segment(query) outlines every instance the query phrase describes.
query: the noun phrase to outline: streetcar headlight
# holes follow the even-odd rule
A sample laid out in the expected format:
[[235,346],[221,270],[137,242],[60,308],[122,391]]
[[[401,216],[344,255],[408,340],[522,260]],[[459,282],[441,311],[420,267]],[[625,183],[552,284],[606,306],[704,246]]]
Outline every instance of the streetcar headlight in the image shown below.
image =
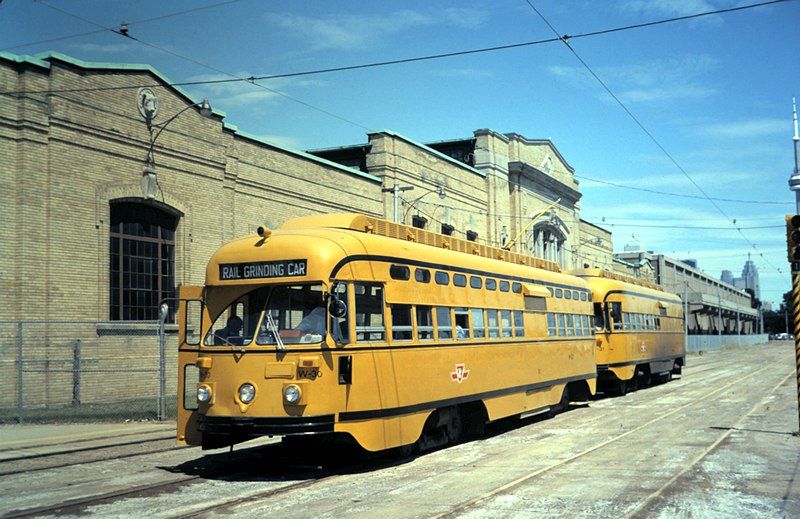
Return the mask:
[[283,394],[286,402],[290,404],[294,404],[300,401],[302,394],[300,387],[295,385],[289,385],[284,387]]
[[246,383],[241,385],[238,391],[240,401],[243,403],[248,404],[254,400],[256,390],[254,386],[250,383]]
[[197,398],[198,402],[205,403],[209,402],[211,399],[211,388],[204,385],[197,388]]

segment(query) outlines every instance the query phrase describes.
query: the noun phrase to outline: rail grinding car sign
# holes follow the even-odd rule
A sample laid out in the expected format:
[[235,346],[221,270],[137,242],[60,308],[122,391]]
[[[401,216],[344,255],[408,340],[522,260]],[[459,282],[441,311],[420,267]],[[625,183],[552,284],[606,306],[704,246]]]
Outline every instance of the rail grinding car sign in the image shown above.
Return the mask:
[[256,262],[229,264],[220,264],[219,269],[219,276],[220,280],[231,280],[254,279],[280,277],[290,277],[305,276],[307,271],[307,260],[303,259],[288,260],[265,262]]

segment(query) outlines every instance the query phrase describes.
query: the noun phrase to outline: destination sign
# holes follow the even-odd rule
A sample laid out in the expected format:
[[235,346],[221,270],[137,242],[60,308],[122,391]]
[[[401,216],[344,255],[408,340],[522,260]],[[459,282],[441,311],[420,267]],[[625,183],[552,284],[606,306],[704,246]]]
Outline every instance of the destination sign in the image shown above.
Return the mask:
[[219,274],[220,280],[230,280],[253,279],[281,277],[292,277],[305,276],[307,272],[307,260],[303,259],[278,261],[244,263],[230,264],[221,264]]

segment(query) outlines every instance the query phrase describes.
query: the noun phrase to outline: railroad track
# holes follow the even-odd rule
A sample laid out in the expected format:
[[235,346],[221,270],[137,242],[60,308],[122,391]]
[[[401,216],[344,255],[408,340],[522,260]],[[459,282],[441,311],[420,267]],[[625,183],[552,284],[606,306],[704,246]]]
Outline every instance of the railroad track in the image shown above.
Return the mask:
[[[173,435],[169,436],[143,439],[112,444],[70,449],[55,452],[31,454],[0,460],[0,477],[40,471],[118,459],[130,458],[178,450],[187,448],[173,444],[167,447],[146,449],[140,452],[119,453],[118,449],[127,447],[140,446],[156,443],[162,443],[173,440]],[[82,455],[77,459],[69,461],[61,461],[76,455]],[[87,458],[83,455],[90,453],[100,455]],[[42,461],[42,465],[35,465],[36,461]],[[21,466],[13,468],[9,468],[12,464]]]
[[[757,376],[772,367],[766,366],[745,376],[732,376],[735,380],[700,397],[663,413],[636,427],[585,449],[575,455],[532,472],[494,489],[482,495],[466,501],[454,507],[449,511],[433,517],[439,519],[457,517],[486,501],[497,496],[506,494],[535,479],[553,470],[574,462],[593,452],[619,441],[633,434],[701,402],[726,391],[735,386],[740,385],[742,381]],[[699,462],[731,434],[736,427],[766,402],[773,392],[779,388],[786,380],[795,374],[791,373],[786,377],[782,378],[781,382],[769,391],[767,395],[737,421],[736,425],[724,433],[697,457],[692,462],[690,466],[676,475],[663,486],[646,499],[632,512],[625,517],[631,517],[641,511],[662,493],[682,475]]]

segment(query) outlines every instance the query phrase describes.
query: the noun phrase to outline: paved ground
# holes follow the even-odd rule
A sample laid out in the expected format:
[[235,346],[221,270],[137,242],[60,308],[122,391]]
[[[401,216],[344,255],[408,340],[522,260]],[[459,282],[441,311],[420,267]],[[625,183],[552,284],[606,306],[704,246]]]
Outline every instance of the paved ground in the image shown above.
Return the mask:
[[184,517],[235,514],[246,517],[329,517],[348,516],[424,517],[447,516],[488,517],[610,516],[639,517],[800,517],[800,438],[791,434],[798,430],[793,347],[788,341],[690,356],[682,379],[617,398],[602,398],[548,420],[536,419],[498,424],[482,439],[407,459],[289,449],[270,439],[242,445],[232,454],[217,451],[206,454],[195,448],[175,449],[163,424],[117,424],[104,428],[49,428],[32,426],[0,428],[0,513],[10,515],[76,515]]

